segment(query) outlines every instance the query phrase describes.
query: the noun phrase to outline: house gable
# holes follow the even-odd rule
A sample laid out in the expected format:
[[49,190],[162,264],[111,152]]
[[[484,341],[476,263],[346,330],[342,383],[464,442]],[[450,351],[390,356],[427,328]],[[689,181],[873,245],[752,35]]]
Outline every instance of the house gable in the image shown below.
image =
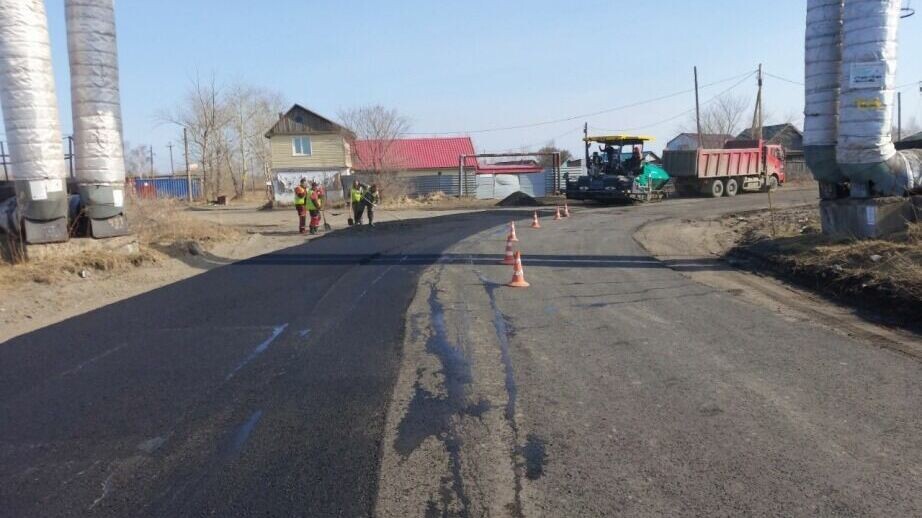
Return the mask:
[[342,126],[296,103],[283,115],[279,119],[266,134],[266,139],[278,135],[306,135],[329,134],[338,134],[348,138],[354,138],[351,132]]

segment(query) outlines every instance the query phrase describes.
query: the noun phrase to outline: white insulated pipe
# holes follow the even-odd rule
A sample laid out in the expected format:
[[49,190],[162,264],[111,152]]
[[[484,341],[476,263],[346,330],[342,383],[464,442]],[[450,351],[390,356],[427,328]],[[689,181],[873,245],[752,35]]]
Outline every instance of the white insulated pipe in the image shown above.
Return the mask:
[[43,0],[0,0],[0,102],[2,106],[5,129],[9,147],[11,180],[29,181],[32,201],[44,201],[49,193],[63,193],[66,170],[52,66],[49,32]]
[[837,183],[845,180],[836,164],[835,149],[838,131],[839,85],[841,62],[841,36],[843,0],[807,0],[805,47],[805,93],[804,146],[805,158],[816,179],[822,182]]
[[75,154],[75,176],[79,184],[98,184],[123,186],[125,179],[119,85],[119,76],[113,0],[65,0],[67,36],[71,77],[71,93]]
[[896,154],[891,137],[892,110],[895,102],[895,84],[897,60],[897,32],[900,16],[901,0],[848,0],[845,4],[843,18],[843,58],[841,72],[840,118],[837,155],[840,162],[846,164],[875,164],[888,160]]
[[847,0],[844,5],[842,39],[842,64],[840,80],[839,123],[837,146],[837,162],[852,184],[852,196],[900,195],[919,187],[922,178],[907,159],[907,154],[897,153],[892,140],[892,117],[894,106],[899,22],[901,13],[902,0]]
[[841,36],[843,0],[808,0],[807,5],[805,48],[805,101],[804,146],[835,146],[837,139],[839,82],[841,63]]

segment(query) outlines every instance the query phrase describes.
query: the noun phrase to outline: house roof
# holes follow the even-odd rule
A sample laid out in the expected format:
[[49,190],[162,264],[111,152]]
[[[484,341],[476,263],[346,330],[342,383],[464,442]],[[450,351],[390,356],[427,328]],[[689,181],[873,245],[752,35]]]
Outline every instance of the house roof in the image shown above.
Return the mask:
[[265,135],[266,139],[274,135],[304,135],[337,133],[349,137],[353,137],[352,133],[346,128],[321,115],[295,103],[268,131]]
[[[711,145],[708,143],[713,143],[722,145],[726,141],[734,139],[733,135],[725,134],[710,134],[706,133],[702,135],[703,139],[701,140],[707,145]],[[690,138],[696,142],[698,142],[698,134],[696,133],[684,132],[679,134],[668,142],[667,145],[679,138],[685,136]]]
[[905,137],[904,136],[900,142],[909,142],[922,141],[922,132],[921,132]]
[[[775,143],[786,138],[786,136],[791,134],[801,136],[802,134],[798,128],[792,124],[788,123],[782,124],[762,126],[762,131],[763,139],[768,142]],[[752,133],[751,128],[747,128],[735,138],[747,140],[752,139]]]
[[[470,137],[452,137],[448,138],[422,138],[396,139],[391,141],[371,140],[359,140],[355,142],[353,148],[355,170],[373,170],[372,162],[379,161],[386,164],[388,168],[407,170],[440,169],[453,170],[458,169],[459,155],[475,155],[475,150]],[[466,159],[465,166],[474,168],[479,167],[476,158],[471,156]]]

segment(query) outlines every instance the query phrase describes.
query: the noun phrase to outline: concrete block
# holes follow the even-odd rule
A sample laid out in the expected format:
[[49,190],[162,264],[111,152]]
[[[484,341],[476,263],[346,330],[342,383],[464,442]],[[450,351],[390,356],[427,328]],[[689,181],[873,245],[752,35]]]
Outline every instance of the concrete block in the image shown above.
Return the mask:
[[909,222],[915,221],[914,200],[909,198],[887,197],[883,198],[824,200],[820,202],[821,224],[824,234],[835,237],[858,238],[877,238],[905,230]]
[[105,239],[75,238],[63,243],[55,243],[25,246],[26,256],[31,260],[37,260],[75,256],[92,251],[100,251],[128,256],[139,252],[140,247],[136,236],[130,235]]

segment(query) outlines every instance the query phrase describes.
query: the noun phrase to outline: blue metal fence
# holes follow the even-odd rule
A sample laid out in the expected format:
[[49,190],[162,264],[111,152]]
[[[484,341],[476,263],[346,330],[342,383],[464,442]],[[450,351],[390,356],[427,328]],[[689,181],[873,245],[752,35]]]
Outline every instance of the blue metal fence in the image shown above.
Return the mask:
[[[151,198],[165,198],[188,199],[189,191],[189,183],[186,178],[178,177],[161,177],[159,178],[135,178],[128,181],[133,181],[135,193],[140,197]],[[193,200],[200,200],[202,197],[202,178],[192,178],[191,183]]]

